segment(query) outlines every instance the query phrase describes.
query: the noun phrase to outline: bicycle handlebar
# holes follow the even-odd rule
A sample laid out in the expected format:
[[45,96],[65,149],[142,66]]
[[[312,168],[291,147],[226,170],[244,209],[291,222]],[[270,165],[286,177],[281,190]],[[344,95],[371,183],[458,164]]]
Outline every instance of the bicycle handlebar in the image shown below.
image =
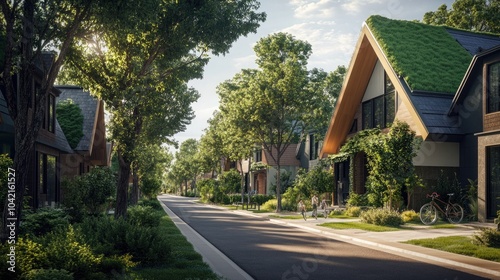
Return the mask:
[[439,195],[437,192],[433,192],[432,194],[427,194],[426,197],[436,198],[440,196]]

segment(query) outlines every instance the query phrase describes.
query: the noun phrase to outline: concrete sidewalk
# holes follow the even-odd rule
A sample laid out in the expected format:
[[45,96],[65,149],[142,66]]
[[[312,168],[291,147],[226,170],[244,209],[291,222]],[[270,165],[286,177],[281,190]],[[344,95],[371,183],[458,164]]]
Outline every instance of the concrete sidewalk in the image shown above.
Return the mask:
[[480,231],[480,228],[492,228],[496,225],[485,223],[471,223],[461,224],[454,228],[433,228],[430,226],[418,226],[403,230],[384,232],[376,232],[353,229],[333,229],[321,226],[319,225],[328,222],[345,222],[348,220],[340,219],[319,217],[316,219],[310,217],[311,212],[308,212],[307,221],[300,219],[291,219],[273,218],[274,213],[255,213],[245,210],[228,210],[243,215],[257,216],[264,218],[268,217],[270,222],[295,227],[299,229],[334,239],[383,251],[422,261],[426,261],[434,264],[459,268],[477,272],[481,275],[493,279],[500,279],[500,263],[442,251],[409,244],[401,243],[402,242],[415,239],[435,238],[445,236],[472,236]]

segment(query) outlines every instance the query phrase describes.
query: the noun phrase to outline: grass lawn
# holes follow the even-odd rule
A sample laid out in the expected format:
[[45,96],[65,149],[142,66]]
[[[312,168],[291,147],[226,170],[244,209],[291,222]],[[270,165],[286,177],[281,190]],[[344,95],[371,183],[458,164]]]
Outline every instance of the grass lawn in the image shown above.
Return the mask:
[[332,222],[328,223],[320,224],[320,226],[336,229],[357,229],[369,231],[379,232],[390,231],[394,231],[401,230],[400,228],[384,226],[379,226],[377,225],[360,222]]
[[147,280],[164,279],[169,279],[173,280],[182,279],[220,279],[202,259],[202,256],[195,251],[192,245],[188,242],[165,212],[163,210],[159,210],[163,215],[160,226],[162,231],[168,236],[172,251],[172,256],[170,262],[158,267],[152,268],[135,268],[132,273],[133,279]]
[[500,249],[477,245],[473,244],[471,237],[457,236],[449,236],[447,237],[443,237],[428,239],[411,240],[403,243],[416,245],[435,249],[474,257],[497,262],[500,262]]

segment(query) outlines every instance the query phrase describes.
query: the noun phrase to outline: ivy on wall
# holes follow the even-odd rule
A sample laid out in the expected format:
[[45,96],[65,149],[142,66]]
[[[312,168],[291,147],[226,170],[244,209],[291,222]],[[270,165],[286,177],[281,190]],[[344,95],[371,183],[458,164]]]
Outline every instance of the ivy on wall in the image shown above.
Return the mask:
[[[402,200],[402,191],[404,187],[409,197],[410,197],[415,187],[422,186],[422,180],[416,175],[412,160],[416,155],[419,145],[419,138],[415,138],[415,132],[410,129],[407,123],[396,121],[390,128],[389,133],[383,133],[379,128],[364,130],[360,132],[348,140],[344,146],[340,149],[340,153],[329,158],[334,162],[340,162],[350,159],[350,165],[349,178],[353,183],[354,165],[354,155],[360,152],[366,153],[368,160],[368,165],[369,173],[366,184],[367,194],[368,201],[370,205],[378,207],[385,205],[391,208],[398,208],[401,204]],[[349,192],[352,192],[352,184]]]
[[71,148],[75,149],[83,136],[83,123],[84,117],[81,110],[79,106],[70,99],[68,99],[58,103],[56,107],[56,111],[57,119],[66,137]]

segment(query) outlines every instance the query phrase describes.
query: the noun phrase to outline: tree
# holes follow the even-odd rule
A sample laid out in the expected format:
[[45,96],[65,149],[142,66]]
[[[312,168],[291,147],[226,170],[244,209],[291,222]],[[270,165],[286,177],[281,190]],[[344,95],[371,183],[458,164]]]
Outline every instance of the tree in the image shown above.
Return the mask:
[[[71,67],[78,80],[107,103],[113,115],[111,133],[115,142],[120,165],[120,169],[117,190],[117,202],[116,217],[123,217],[126,213],[128,180],[130,176],[131,166],[135,159],[139,141],[156,142],[168,141],[168,137],[184,129],[193,117],[190,105],[199,95],[192,89],[187,89],[186,84],[190,79],[201,77],[204,65],[208,62],[210,52],[215,55],[226,53],[236,39],[251,32],[255,32],[261,21],[265,20],[265,13],[255,13],[259,6],[258,2],[254,0],[224,1],[219,0],[199,1],[170,1],[148,0],[139,5],[127,2],[107,3],[115,8],[112,13],[103,13],[95,20],[100,24],[92,25],[91,35],[80,42],[73,50],[71,58]],[[155,128],[145,132],[148,122]]]
[[179,180],[184,183],[185,188],[184,195],[187,195],[188,187],[188,183],[191,181],[192,191],[196,185],[196,179],[200,172],[200,163],[197,157],[198,151],[198,141],[195,139],[188,139],[181,143],[179,151],[176,153],[175,158],[174,171]]
[[[101,1],[60,0],[56,1],[16,0],[9,1],[3,0],[0,5],[2,11],[0,33],[2,62],[1,89],[9,111],[14,123],[14,138],[15,144],[14,169],[16,173],[15,209],[9,213],[6,202],[3,212],[2,240],[7,237],[8,230],[6,227],[10,213],[17,217],[16,228],[18,228],[21,215],[23,199],[26,189],[34,187],[27,185],[31,176],[30,167],[34,159],[34,145],[43,121],[46,111],[45,106],[33,106],[33,104],[46,104],[48,96],[69,50],[75,38],[82,37],[87,31],[86,27],[92,14],[96,12],[97,8],[104,10]],[[50,67],[45,69],[37,87],[33,83],[36,65],[41,61],[42,52],[50,50],[53,56],[53,60]]]
[[427,24],[444,25],[469,30],[481,32],[485,32],[500,33],[500,0],[456,0],[452,5],[452,7],[449,11],[447,5],[444,4],[439,7],[437,11],[424,13],[423,22]]
[[223,140],[221,124],[222,118],[221,112],[215,111],[212,118],[207,121],[209,125],[204,134],[200,138],[198,158],[199,158],[201,165],[201,171],[205,173],[211,173],[211,178],[215,178],[217,174],[221,174],[221,159],[224,155],[223,148],[224,147]]
[[317,88],[309,85],[310,77],[306,67],[308,59],[311,53],[311,45],[304,41],[298,40],[289,34],[283,33],[277,33],[261,39],[254,48],[257,57],[256,62],[259,68],[258,70],[247,69],[240,72],[232,79],[223,83],[217,90],[221,101],[220,110],[232,125],[254,136],[257,143],[261,144],[275,163],[277,169],[276,192],[278,202],[277,211],[281,211],[281,158],[290,144],[298,142],[300,137],[312,118],[311,114],[318,105],[314,96],[318,93],[310,88]]

